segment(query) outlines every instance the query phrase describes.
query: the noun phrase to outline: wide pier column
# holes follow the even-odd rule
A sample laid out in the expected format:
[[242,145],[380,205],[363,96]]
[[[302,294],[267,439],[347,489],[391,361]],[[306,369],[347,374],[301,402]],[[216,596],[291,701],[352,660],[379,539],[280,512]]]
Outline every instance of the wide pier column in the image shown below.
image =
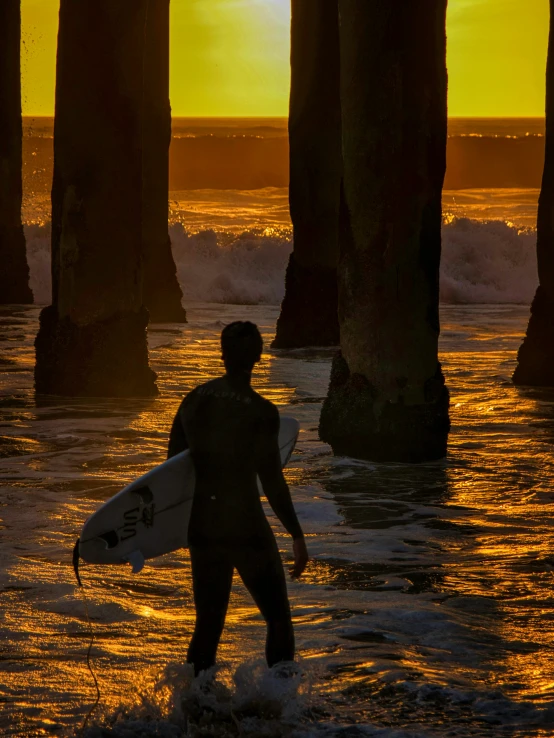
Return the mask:
[[21,18],[20,9],[20,0],[1,0],[0,5],[0,304],[21,303],[33,303],[33,295],[29,285],[29,272],[26,256],[26,246],[21,217],[22,193],[22,131],[20,57]]
[[531,315],[525,339],[518,352],[518,364],[512,379],[517,385],[554,386],[554,0],[550,1],[550,30],[546,82],[546,118],[545,159],[541,191],[539,201],[537,227],[537,253],[539,285],[531,307]]
[[344,170],[343,202],[341,212],[341,257],[339,267],[339,316],[342,351],[333,364],[329,392],[321,414],[320,437],[331,444],[335,453],[373,460],[416,462],[440,458],[446,454],[449,398],[438,358],[439,318],[439,268],[441,248],[441,194],[445,170],[447,123],[447,91],[445,21],[447,0],[425,0],[416,3],[357,0],[340,0],[341,82]]
[[149,0],[146,32],[145,95],[143,182],[144,208],[143,212],[144,260],[144,303],[149,312],[151,322],[186,322],[186,313],[181,303],[182,293],[177,278],[168,230],[169,149],[171,138],[171,112],[169,96],[169,58],[170,0]]
[[291,255],[286,276],[286,292],[278,322],[274,346],[289,348],[319,345],[337,345],[339,340],[337,309],[337,281],[339,203],[342,171],[341,140],[339,39],[338,20],[338,0],[292,0],[291,51],[291,85],[289,127],[290,153],[290,209],[294,232],[294,249]]
[[148,366],[146,331],[148,315],[142,300],[143,265],[142,260],[143,228],[143,112],[146,0],[61,0],[58,43],[54,145],[54,175],[52,195],[52,254],[53,304],[42,311],[36,345],[36,392],[76,396],[146,396],[156,394],[155,375]]

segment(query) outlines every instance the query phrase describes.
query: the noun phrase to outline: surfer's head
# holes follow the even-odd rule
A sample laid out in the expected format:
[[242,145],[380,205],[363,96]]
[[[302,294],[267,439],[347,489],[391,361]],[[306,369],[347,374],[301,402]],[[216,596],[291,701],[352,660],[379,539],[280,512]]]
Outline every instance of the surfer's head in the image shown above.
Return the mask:
[[224,328],[221,335],[221,341],[222,357],[227,371],[234,372],[251,372],[255,363],[260,361],[263,348],[263,341],[260,333],[256,325],[248,321],[235,321]]

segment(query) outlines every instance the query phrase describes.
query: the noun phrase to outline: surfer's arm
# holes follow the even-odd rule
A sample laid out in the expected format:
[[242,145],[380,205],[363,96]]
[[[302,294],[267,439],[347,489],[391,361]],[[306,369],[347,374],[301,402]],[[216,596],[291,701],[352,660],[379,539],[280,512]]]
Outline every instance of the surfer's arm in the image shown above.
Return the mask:
[[295,512],[289,488],[283,474],[278,440],[279,426],[279,417],[277,409],[274,407],[269,423],[269,431],[265,440],[260,463],[257,471],[265,494],[271,507],[286,530],[295,540],[303,537],[303,533]]
[[168,459],[188,449],[189,447],[181,416],[181,409],[180,407],[174,419],[170,433],[168,448],[168,453],[167,457]]

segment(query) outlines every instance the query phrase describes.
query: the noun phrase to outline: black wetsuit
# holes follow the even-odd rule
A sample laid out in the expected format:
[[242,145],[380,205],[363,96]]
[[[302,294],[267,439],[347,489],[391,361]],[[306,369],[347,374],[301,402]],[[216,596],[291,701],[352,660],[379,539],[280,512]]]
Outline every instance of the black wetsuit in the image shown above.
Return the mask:
[[245,375],[227,375],[196,388],[184,398],[173,423],[169,444],[168,457],[190,447],[196,470],[196,486],[188,532],[191,557],[196,624],[187,659],[194,664],[196,673],[213,665],[227,610],[234,568],[236,568],[267,623],[266,657],[269,665],[294,659],[294,638],[284,572],[276,542],[262,507],[257,482],[258,475],[270,505],[288,532],[297,539],[302,533],[282,471],[278,443],[279,415],[275,406],[254,391]]

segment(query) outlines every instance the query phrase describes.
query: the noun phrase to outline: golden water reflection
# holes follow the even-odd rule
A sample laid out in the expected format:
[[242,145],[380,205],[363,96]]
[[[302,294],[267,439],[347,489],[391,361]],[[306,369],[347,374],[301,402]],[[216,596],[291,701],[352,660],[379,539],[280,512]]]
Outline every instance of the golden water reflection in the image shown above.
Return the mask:
[[[452,433],[448,460],[419,466],[364,464],[334,459],[317,437],[318,411],[326,391],[331,352],[269,352],[255,377],[255,387],[302,423],[298,450],[286,472],[306,531],[313,559],[302,581],[290,584],[299,655],[315,682],[323,705],[334,704],[335,717],[401,727],[438,726],[449,710],[478,735],[482,715],[475,701],[501,689],[495,714],[500,723],[525,700],[538,709],[553,702],[553,536],[551,518],[554,472],[551,454],[554,427],[551,396],[516,390],[509,382],[525,311],[451,308],[447,313],[441,357],[452,397]],[[165,458],[168,430],[183,394],[222,371],[218,340],[223,323],[246,316],[260,323],[268,345],[276,316],[275,308],[210,305],[191,310],[187,327],[161,326],[150,333],[152,360],[159,374],[160,397],[150,401],[60,401],[36,407],[31,392],[30,360],[35,317],[28,318],[21,371],[2,374],[3,390],[11,398],[1,410],[6,454],[0,460],[4,486],[0,500],[3,619],[2,676],[8,710],[0,719],[0,728],[8,736],[17,723],[24,734],[50,734],[56,725],[76,726],[95,694],[84,660],[90,631],[71,567],[71,548],[84,519],[120,487]],[[106,709],[134,701],[139,690],[148,690],[166,664],[183,662],[194,622],[188,553],[182,550],[152,562],[136,577],[127,566],[81,568],[96,638],[93,655]],[[239,582],[235,581],[219,658],[232,670],[243,662],[263,658],[264,624]],[[285,563],[291,560],[290,543],[273,519]],[[470,694],[463,706],[449,694]],[[521,708],[530,736],[531,713]],[[421,696],[438,688],[432,702]],[[540,714],[532,730],[540,735]]]

